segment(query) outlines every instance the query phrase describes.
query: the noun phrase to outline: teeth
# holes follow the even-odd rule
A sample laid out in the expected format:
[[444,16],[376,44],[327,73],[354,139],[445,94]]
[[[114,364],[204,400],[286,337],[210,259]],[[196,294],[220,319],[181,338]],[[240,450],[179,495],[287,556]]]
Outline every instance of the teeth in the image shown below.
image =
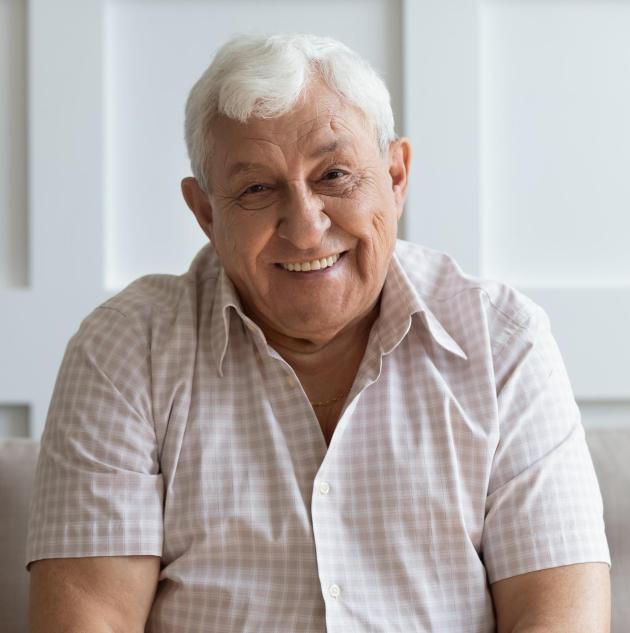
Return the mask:
[[314,260],[307,262],[301,262],[282,264],[283,268],[289,271],[307,272],[313,270],[321,270],[331,266],[337,262],[340,257],[340,253],[324,258]]

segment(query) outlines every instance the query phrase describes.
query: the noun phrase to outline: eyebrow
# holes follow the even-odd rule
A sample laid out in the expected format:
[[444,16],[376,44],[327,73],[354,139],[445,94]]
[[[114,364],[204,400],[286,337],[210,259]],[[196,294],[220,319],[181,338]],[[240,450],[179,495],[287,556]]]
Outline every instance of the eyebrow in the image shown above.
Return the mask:
[[339,148],[339,143],[337,139],[331,142],[320,146],[313,151],[309,156],[311,158],[316,158],[326,154],[334,152]]

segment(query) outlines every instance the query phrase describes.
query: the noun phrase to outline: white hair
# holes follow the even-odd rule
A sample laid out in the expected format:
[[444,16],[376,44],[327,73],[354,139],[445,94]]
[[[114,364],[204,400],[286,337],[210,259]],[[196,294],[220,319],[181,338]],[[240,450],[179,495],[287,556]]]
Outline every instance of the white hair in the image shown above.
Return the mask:
[[379,149],[384,154],[395,137],[394,122],[389,93],[383,81],[374,69],[356,53],[340,42],[333,39],[307,34],[283,34],[279,35],[237,35],[219,49],[210,65],[192,88],[187,101],[185,113],[185,136],[192,172],[202,188],[208,192],[209,126],[214,116],[221,114],[244,123],[251,117],[272,118],[287,112],[293,107],[315,73],[324,80],[327,86],[360,110],[374,126]]

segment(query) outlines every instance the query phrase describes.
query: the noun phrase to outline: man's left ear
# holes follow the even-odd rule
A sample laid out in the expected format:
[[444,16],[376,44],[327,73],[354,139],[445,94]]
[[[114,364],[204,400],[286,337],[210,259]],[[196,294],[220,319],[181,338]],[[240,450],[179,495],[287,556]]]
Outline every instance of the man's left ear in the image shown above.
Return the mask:
[[398,210],[399,219],[402,213],[408,185],[408,180],[411,157],[411,145],[408,138],[403,137],[395,140],[390,144],[389,153],[389,172],[392,184],[392,189]]

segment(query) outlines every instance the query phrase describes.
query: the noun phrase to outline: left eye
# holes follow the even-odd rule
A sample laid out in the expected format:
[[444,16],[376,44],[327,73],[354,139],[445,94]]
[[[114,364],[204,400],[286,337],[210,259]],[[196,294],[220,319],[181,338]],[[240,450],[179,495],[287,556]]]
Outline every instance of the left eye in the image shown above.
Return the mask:
[[345,172],[344,172],[340,170],[331,170],[325,174],[323,179],[326,180],[333,180],[338,179],[344,176],[345,176]]

